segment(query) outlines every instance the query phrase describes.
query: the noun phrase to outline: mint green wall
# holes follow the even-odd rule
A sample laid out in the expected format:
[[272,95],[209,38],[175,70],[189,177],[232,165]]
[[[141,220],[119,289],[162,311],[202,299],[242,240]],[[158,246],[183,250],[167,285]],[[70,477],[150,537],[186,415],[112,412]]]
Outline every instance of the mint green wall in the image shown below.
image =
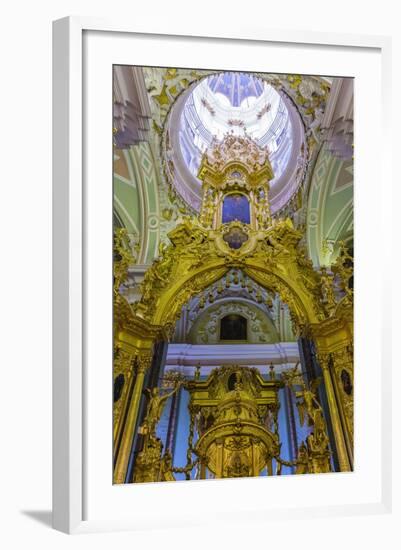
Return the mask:
[[308,197],[307,226],[307,239],[309,254],[315,266],[329,265],[335,260],[338,249],[338,244],[340,240],[349,241],[353,239],[353,161],[343,161],[334,157],[326,150],[322,149],[317,159],[313,174]]
[[155,169],[155,163],[151,146],[146,142],[144,142],[118,153],[123,155],[128,172],[129,178],[124,177],[116,173],[114,175],[114,208],[127,229],[133,242],[139,244],[138,264],[150,264],[157,255],[159,240],[160,217],[158,175]]

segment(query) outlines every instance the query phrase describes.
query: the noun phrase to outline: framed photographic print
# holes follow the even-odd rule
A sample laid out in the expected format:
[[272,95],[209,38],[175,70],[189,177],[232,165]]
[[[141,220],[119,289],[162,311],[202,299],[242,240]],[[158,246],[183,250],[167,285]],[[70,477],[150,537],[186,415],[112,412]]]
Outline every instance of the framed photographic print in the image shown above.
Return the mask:
[[381,256],[381,225],[371,217],[386,188],[385,136],[388,43],[385,39],[248,31],[202,37],[169,30],[169,34],[88,19],[69,18],[54,23],[54,527],[69,532],[102,529],[155,527],[198,524],[203,509],[218,522],[234,515],[244,521],[257,517],[287,517],[328,510],[338,514],[385,511],[388,504],[387,434],[381,429],[389,408],[383,400],[388,365],[382,327]]

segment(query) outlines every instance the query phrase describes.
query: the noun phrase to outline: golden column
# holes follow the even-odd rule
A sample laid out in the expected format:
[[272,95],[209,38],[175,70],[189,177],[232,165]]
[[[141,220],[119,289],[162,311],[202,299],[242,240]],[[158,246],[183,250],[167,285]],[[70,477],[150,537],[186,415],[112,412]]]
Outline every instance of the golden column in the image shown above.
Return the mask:
[[114,383],[121,374],[124,380],[123,389],[118,401],[113,404],[113,425],[114,447],[116,447],[116,443],[120,435],[122,427],[122,420],[127,406],[127,402],[132,380],[133,370],[133,355],[131,352],[127,351],[122,348],[118,348],[115,354],[113,371]]
[[338,400],[339,411],[343,422],[344,432],[351,463],[353,460],[353,420],[354,401],[353,392],[353,355],[349,345],[332,353],[333,367],[333,377],[334,387]]
[[141,397],[143,389],[144,381],[146,372],[150,366],[152,361],[152,353],[148,351],[137,354],[136,377],[135,384],[129,407],[127,419],[125,424],[121,443],[114,472],[114,483],[124,483],[127,471],[128,463],[136,425]]
[[348,456],[347,449],[338,408],[335,394],[330,371],[329,362],[330,354],[318,354],[318,360],[323,372],[324,383],[326,391],[331,419],[339,462],[340,471],[352,471]]

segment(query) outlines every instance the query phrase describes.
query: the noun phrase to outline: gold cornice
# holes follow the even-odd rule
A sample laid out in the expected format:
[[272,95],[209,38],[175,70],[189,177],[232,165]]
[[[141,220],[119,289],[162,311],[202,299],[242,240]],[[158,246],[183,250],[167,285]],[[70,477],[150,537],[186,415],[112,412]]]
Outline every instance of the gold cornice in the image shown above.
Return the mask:
[[261,182],[265,183],[272,180],[274,178],[274,174],[269,162],[261,166],[256,171],[249,172],[247,167],[242,163],[235,160],[227,163],[222,171],[217,170],[206,161],[202,160],[198,174],[198,178],[207,184],[213,183],[217,187],[225,187],[230,172],[237,170],[245,171],[247,175],[247,180],[251,187],[257,187]]
[[333,317],[332,318],[326,319],[320,323],[310,325],[307,336],[313,338],[316,342],[320,354],[322,354],[335,352],[347,346],[349,346],[353,339],[352,320]]
[[141,351],[145,351],[151,349],[155,341],[166,339],[165,329],[159,326],[151,324],[148,320],[137,315],[132,309],[130,305],[123,296],[118,295],[114,303],[114,338],[116,347],[123,347],[136,355]]

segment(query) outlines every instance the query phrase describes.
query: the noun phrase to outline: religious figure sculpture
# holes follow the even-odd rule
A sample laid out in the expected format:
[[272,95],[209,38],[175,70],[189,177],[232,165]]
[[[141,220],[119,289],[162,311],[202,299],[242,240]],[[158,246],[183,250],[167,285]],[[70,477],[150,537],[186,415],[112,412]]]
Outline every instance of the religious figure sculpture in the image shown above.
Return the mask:
[[146,418],[140,429],[140,433],[144,436],[143,447],[136,460],[136,467],[135,471],[134,482],[173,481],[175,480],[172,470],[172,462],[171,455],[167,449],[163,457],[161,456],[163,446],[162,441],[156,436],[156,428],[162,414],[164,406],[168,398],[178,391],[183,382],[179,380],[173,391],[163,395],[160,394],[160,388],[156,387],[151,390],[145,389],[149,399],[146,414]]
[[142,429],[143,433],[155,434],[156,428],[162,414],[164,406],[168,398],[175,394],[181,386],[183,382],[180,380],[177,384],[173,391],[163,395],[160,394],[160,388],[155,386],[152,390],[146,389],[145,391],[149,399],[147,409],[145,420]]
[[296,462],[296,469],[295,473],[298,474],[304,474],[309,473],[308,462],[309,458],[308,455],[308,451],[307,447],[303,441],[299,446],[298,450],[298,454]]
[[160,475],[162,444],[161,440],[149,432],[145,437],[143,448],[137,457],[134,478],[134,482],[151,482],[158,481]]
[[267,229],[270,221],[269,208],[269,204],[267,199],[264,195],[258,199],[256,213],[256,217],[258,224],[258,228],[263,230]]
[[308,426],[312,428],[311,432],[306,439],[306,445],[303,441],[298,450],[298,457],[296,463],[296,473],[323,473],[331,471],[330,459],[329,440],[325,421],[322,408],[316,396],[317,389],[321,382],[320,378],[313,381],[307,387],[296,367],[287,375],[287,382],[293,386],[300,384],[302,389],[295,392],[300,423],[303,426],[306,420]]
[[333,286],[333,277],[328,273],[326,268],[322,266],[321,271],[321,288],[323,300],[326,306],[330,311],[334,309],[337,303],[334,293]]
[[352,295],[352,286],[353,262],[353,258],[350,254],[345,244],[342,240],[339,244],[340,248],[339,254],[336,261],[332,267],[333,273],[338,277],[341,289],[348,298],[349,299]]
[[307,441],[310,451],[315,454],[324,454],[327,450],[329,440],[325,430],[319,429],[321,430],[316,430],[311,434],[307,437]]
[[308,424],[320,428],[323,422],[322,408],[315,395],[317,388],[321,381],[320,377],[311,383],[309,389],[304,383],[302,390],[295,393],[296,397],[301,399],[297,404],[298,411],[301,425],[304,425],[306,417],[308,420]]
[[161,460],[160,471],[160,481],[176,481],[176,480],[173,473],[172,456],[169,450],[167,449],[164,454]]
[[301,401],[297,403],[298,410],[302,426],[307,416],[308,422],[313,428],[313,430],[306,439],[307,447],[307,453],[303,448],[301,452],[308,455],[309,469],[315,473],[323,473],[331,471],[330,462],[329,439],[327,434],[326,425],[323,414],[323,410],[319,402],[316,397],[316,390],[322,380],[316,379],[311,383],[308,389],[304,383],[303,389],[299,392],[295,392],[297,397],[301,397]]
[[128,267],[137,261],[132,252],[130,240],[127,230],[124,228],[117,228],[114,232],[114,254],[115,258],[113,264],[113,268],[114,282],[113,287],[115,295],[117,295],[121,285],[127,281],[128,277]]

